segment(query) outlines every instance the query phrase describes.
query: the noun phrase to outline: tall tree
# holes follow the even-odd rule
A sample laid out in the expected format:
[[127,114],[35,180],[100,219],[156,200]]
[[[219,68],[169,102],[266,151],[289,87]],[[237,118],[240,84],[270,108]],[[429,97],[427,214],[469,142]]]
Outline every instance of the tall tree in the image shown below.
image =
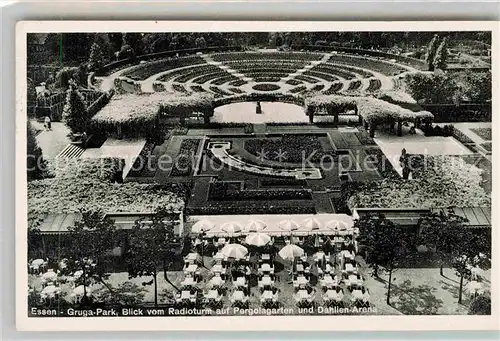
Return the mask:
[[63,109],[63,120],[73,133],[81,133],[86,131],[88,123],[90,119],[85,101],[76,84],[74,81],[70,81],[68,90],[66,92],[66,101],[65,105]]
[[473,299],[469,306],[468,314],[471,315],[491,315],[491,297],[490,293],[486,293],[480,295]]
[[151,222],[145,222],[145,219],[140,219],[136,221],[129,237],[129,247],[126,256],[126,264],[128,273],[130,278],[140,277],[144,276],[152,278],[151,282],[143,282],[143,285],[154,284],[154,295],[155,305],[158,305],[158,288],[157,275],[159,269],[163,269],[164,279],[177,289],[168,278],[167,271],[170,267],[175,257],[176,246],[174,242],[175,235],[173,222],[171,221],[167,210],[160,208],[151,218]]
[[379,267],[383,266],[388,272],[389,276],[388,281],[387,304],[390,304],[390,297],[393,271],[400,265],[406,254],[408,248],[409,236],[405,229],[389,220],[383,215],[365,215],[356,222],[355,226],[359,228],[359,233],[358,242],[361,248],[365,251],[364,254],[365,261],[374,268],[374,275],[378,277]]
[[118,32],[116,33],[109,33],[108,35],[111,47],[115,53],[120,51],[121,48],[123,43],[123,34]]
[[43,177],[45,163],[43,159],[43,154],[41,149],[38,145],[35,135],[35,131],[28,119],[27,126],[27,176],[28,180],[39,179]]
[[435,68],[434,64],[434,60],[439,43],[439,36],[436,34],[429,43],[427,48],[426,57],[426,61],[428,65],[428,70],[433,72]]
[[196,37],[195,44],[197,48],[205,48],[207,47],[207,43],[204,37],[198,37],[197,39]]
[[448,38],[444,37],[436,51],[434,56],[433,63],[434,68],[440,69],[441,70],[445,70],[447,66],[448,51],[447,44],[447,39]]
[[82,220],[75,222],[74,226],[68,227],[69,237],[69,244],[65,251],[67,261],[67,271],[74,272],[78,270],[82,271],[82,276],[77,280],[83,285],[85,301],[88,301],[87,294],[87,287],[92,284],[98,282],[107,287],[110,292],[112,292],[111,287],[105,281],[109,276],[107,269],[106,260],[110,250],[115,246],[115,226],[113,221],[105,216],[102,212],[96,211],[82,211]]
[[123,36],[123,45],[127,45],[131,47],[135,54],[136,55],[140,55],[144,53],[144,50],[143,37],[141,33],[124,33]]
[[102,48],[97,41],[92,44],[89,60],[88,63],[88,67],[90,71],[94,71],[96,70],[103,65],[104,60],[103,57]]
[[466,219],[451,212],[446,213],[442,212],[434,212],[426,215],[421,218],[419,224],[420,228],[419,235],[419,240],[422,245],[425,245],[435,253],[440,258],[440,273],[443,277],[443,270],[444,264],[449,264],[451,261],[455,251],[461,244],[460,233],[457,233],[458,230],[463,229]]
[[483,233],[476,231],[468,227],[465,227],[456,231],[460,240],[460,244],[454,249],[454,256],[452,265],[460,279],[458,303],[462,304],[463,288],[464,280],[472,280],[472,270],[475,266],[484,270],[491,267],[491,236],[487,233]]

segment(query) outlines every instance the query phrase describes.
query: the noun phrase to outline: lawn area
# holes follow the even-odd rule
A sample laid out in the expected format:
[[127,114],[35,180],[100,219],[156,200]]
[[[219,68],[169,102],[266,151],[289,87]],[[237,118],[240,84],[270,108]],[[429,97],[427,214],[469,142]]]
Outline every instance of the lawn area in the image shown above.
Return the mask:
[[258,138],[249,140],[245,142],[245,149],[252,154],[264,159],[275,161],[285,162],[300,163],[307,159],[313,162],[320,162],[323,157],[326,157],[330,160],[337,155],[333,149],[325,150],[325,141],[320,141],[327,138],[326,136],[304,135],[285,135],[281,137],[265,138]]
[[482,138],[487,141],[491,141],[492,139],[492,128],[471,128],[470,130]]
[[[470,300],[465,292],[463,296],[463,304],[458,304],[459,283],[460,279],[456,276],[454,270],[449,268],[444,268],[444,276],[440,275],[439,268],[403,268],[397,269],[393,272],[393,284],[391,288],[391,306],[387,306],[385,301],[387,292],[387,286],[388,274],[383,271],[380,275],[380,280],[370,276],[367,281],[366,285],[370,290],[372,303],[379,307],[387,309],[393,309],[402,314],[409,315],[448,315],[467,314],[468,306]],[[489,281],[485,280],[486,285],[489,286]],[[464,280],[464,286],[468,282]]]

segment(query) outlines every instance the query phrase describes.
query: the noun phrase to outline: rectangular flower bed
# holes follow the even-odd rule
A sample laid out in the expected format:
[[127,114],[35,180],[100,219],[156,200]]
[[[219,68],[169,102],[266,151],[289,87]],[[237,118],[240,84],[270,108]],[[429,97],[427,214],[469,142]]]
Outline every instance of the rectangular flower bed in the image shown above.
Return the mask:
[[491,141],[492,139],[492,129],[490,128],[471,128],[471,132],[472,131],[476,134],[482,138],[487,141]]
[[184,139],[181,143],[178,153],[173,161],[173,166],[170,173],[170,176],[188,176],[192,173],[195,161],[196,155],[200,141],[199,139]]
[[336,155],[335,150],[326,151],[323,149],[320,141],[320,136],[295,135],[287,135],[285,134],[278,138],[274,138],[252,139],[245,142],[245,149],[249,152],[255,155],[261,155],[263,158],[275,161],[297,163],[301,163],[305,157],[312,162],[318,162],[325,156],[335,157]]

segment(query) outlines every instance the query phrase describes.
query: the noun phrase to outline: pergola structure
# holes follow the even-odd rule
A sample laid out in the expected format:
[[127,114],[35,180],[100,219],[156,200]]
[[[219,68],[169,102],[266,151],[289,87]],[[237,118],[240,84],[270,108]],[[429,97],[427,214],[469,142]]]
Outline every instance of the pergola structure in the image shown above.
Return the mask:
[[[338,125],[339,119],[339,115],[351,110],[359,117],[359,123],[364,124],[365,128],[370,131],[370,137],[374,137],[377,126],[384,124],[391,124],[393,127],[397,122],[397,135],[401,137],[403,122],[412,122],[418,127],[421,123],[430,124],[434,117],[429,111],[418,110],[418,106],[413,108],[417,111],[413,111],[400,105],[390,102],[387,100],[393,100],[393,97],[380,94],[385,100],[373,97],[363,97],[332,95],[319,95],[305,99],[305,110],[312,124],[315,115],[322,114],[334,116],[334,124]],[[397,100],[392,102],[398,102]]]

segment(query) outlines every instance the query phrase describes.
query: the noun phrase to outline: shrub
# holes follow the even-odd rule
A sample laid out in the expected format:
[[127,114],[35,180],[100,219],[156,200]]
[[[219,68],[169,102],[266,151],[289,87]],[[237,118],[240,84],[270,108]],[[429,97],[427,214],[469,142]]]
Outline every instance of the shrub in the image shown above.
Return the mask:
[[302,189],[285,189],[247,190],[242,190],[238,188],[231,189],[231,188],[227,182],[215,182],[210,184],[210,187],[208,195],[208,200],[221,201],[245,201],[250,200],[254,201],[265,200],[310,200],[312,197],[310,191]]
[[471,144],[475,144],[475,142],[471,139],[459,129],[454,127],[452,136],[460,142],[465,145]]
[[492,129],[490,128],[472,128],[471,130],[476,134],[482,138],[487,141],[491,141],[492,139]]
[[142,184],[131,182],[120,184],[111,183],[110,178],[120,166],[121,159],[113,158],[109,159],[57,159],[48,165],[48,170],[54,172],[56,177],[39,180],[33,180],[28,183],[28,219],[30,228],[36,227],[47,213],[74,213],[83,210],[95,211],[101,210],[107,213],[120,212],[152,212],[159,207],[165,207],[172,212],[177,212],[183,209],[186,190],[184,186],[173,184],[169,185],[147,184]]
[[316,209],[312,200],[306,205],[307,201],[303,201],[295,206],[280,206],[276,205],[276,202],[266,202],[260,201],[256,202],[248,201],[241,202],[242,205],[238,205],[232,204],[226,201],[222,202],[211,202],[203,206],[197,207],[190,207],[186,208],[185,213],[191,215],[227,214],[236,214],[240,215],[249,214],[316,214]]
[[286,178],[280,179],[281,178],[276,178],[274,179],[263,179],[259,182],[261,186],[265,187],[290,186],[303,186],[303,187],[307,186],[307,182],[304,180],[290,179]]
[[424,133],[425,136],[442,136],[444,137],[453,136],[454,129],[453,125],[446,125],[442,127],[441,126],[425,125],[420,128]]
[[171,176],[188,176],[192,173],[195,160],[195,154],[197,150],[200,143],[200,139],[184,139],[181,143],[179,151],[177,155],[174,160],[173,166],[170,173]]
[[413,169],[413,180],[395,179],[386,179],[362,184],[358,190],[349,199],[350,208],[359,207],[411,208],[429,208],[454,206],[459,207],[479,207],[491,205],[491,198],[481,186],[482,179],[481,175],[482,171],[474,165],[468,164],[461,158],[449,156],[434,156],[426,155],[422,161],[423,167]]
[[492,152],[492,142],[484,142],[486,143],[482,143],[481,146],[486,150],[489,152]]
[[83,67],[64,67],[60,70],[56,74],[54,86],[61,89],[67,89],[70,85],[70,81],[73,80],[77,86],[86,86],[87,78],[86,73]]
[[66,97],[66,102],[63,109],[63,118],[64,122],[73,133],[81,132],[85,132],[87,129],[91,118],[87,109],[84,98],[79,91],[75,83],[71,81]]
[[44,171],[45,163],[43,160],[43,154],[41,148],[39,147],[35,136],[36,136],[35,131],[29,120],[27,123],[27,174],[28,180],[35,179],[41,179],[44,175]]
[[252,134],[254,132],[254,128],[253,124],[246,124],[244,128],[244,132],[247,134]]
[[275,84],[257,84],[253,86],[252,89],[260,91],[275,91],[280,89],[280,86]]
[[297,85],[302,84],[302,82],[295,79],[289,79],[291,80],[287,80],[286,83],[287,84],[293,85]]
[[294,93],[299,93],[303,92],[308,89],[307,88],[306,86],[298,86],[289,90],[290,92],[296,94]]
[[489,293],[485,293],[478,296],[472,300],[469,306],[469,309],[468,314],[471,315],[491,315],[491,297]]

